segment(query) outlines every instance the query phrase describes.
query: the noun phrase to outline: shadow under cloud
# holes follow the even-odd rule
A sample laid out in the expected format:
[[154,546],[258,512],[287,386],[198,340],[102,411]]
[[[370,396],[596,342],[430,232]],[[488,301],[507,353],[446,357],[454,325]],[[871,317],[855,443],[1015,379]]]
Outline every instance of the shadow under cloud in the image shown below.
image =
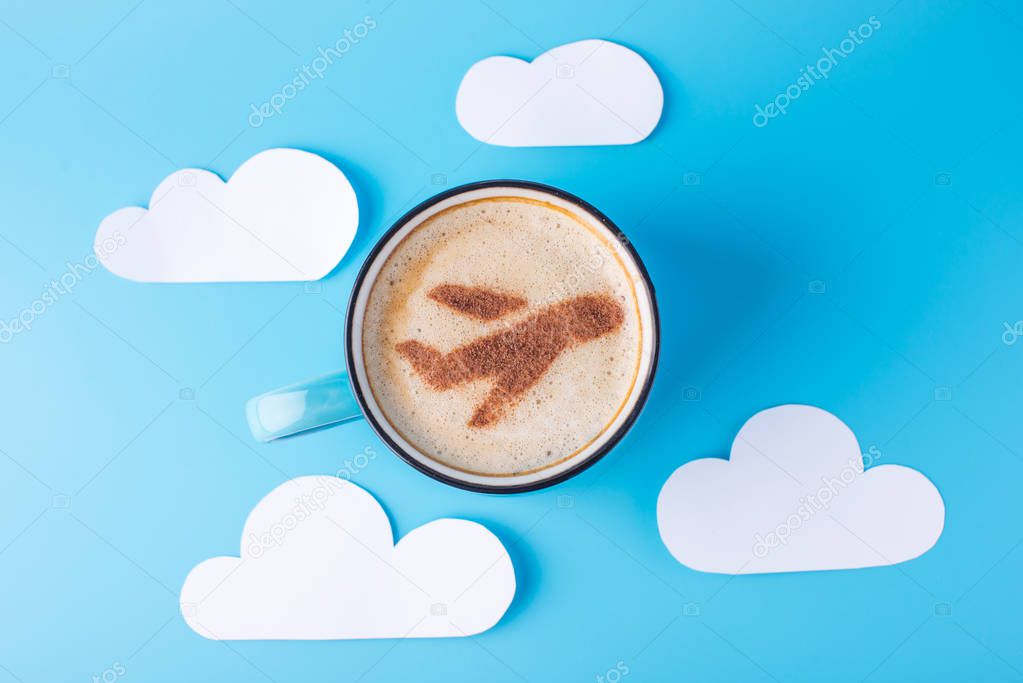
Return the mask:
[[345,175],[353,187],[358,201],[359,223],[355,238],[344,256],[339,263],[323,280],[331,279],[343,268],[349,268],[353,259],[358,258],[360,262],[356,265],[361,266],[362,257],[379,236],[378,224],[381,220],[381,194],[379,181],[374,174],[347,158],[312,146],[304,146],[305,150],[323,157],[339,168]]
[[535,601],[538,588],[539,564],[533,552],[517,532],[502,524],[474,517],[473,520],[484,526],[497,536],[508,552],[514,569],[516,584],[515,594],[512,602],[504,616],[491,630],[494,631],[500,629],[515,619]]

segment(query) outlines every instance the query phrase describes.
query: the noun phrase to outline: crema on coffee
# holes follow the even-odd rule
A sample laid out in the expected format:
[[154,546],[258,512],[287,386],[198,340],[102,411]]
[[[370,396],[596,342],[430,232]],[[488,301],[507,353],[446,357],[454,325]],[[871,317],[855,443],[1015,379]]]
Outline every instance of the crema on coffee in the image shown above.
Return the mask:
[[635,398],[644,348],[644,332],[635,272],[624,263],[611,235],[570,210],[529,197],[495,196],[453,205],[424,220],[397,244],[374,279],[362,323],[362,356],[370,392],[387,422],[422,454],[457,470],[481,475],[508,476],[543,471],[610,437],[610,428]]

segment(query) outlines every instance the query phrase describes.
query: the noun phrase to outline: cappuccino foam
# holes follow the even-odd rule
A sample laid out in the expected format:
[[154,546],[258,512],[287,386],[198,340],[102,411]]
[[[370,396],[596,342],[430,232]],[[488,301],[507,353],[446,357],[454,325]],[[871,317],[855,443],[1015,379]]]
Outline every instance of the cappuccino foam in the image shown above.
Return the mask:
[[495,476],[523,474],[547,468],[611,436],[609,428],[635,392],[644,343],[635,284],[606,233],[590,225],[581,217],[548,203],[520,197],[495,197],[463,203],[443,210],[418,225],[396,245],[373,282],[362,327],[363,360],[369,387],[385,419],[422,454],[462,471]]

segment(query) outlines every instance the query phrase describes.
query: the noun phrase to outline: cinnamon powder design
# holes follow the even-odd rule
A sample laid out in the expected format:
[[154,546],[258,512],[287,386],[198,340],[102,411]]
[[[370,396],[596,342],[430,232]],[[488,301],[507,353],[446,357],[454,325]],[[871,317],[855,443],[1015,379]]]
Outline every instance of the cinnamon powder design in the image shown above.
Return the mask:
[[[407,340],[396,345],[396,350],[433,390],[443,391],[478,379],[493,379],[493,386],[468,422],[469,427],[482,428],[498,422],[506,412],[524,393],[541,379],[561,352],[571,347],[593,340],[617,330],[624,323],[624,310],[621,304],[610,296],[602,294],[588,294],[567,299],[540,310],[511,327],[477,339],[445,353],[416,340]],[[455,308],[464,314],[479,318],[478,308],[464,311]],[[439,287],[460,287],[453,284]]]
[[450,308],[464,315],[477,318],[485,321],[495,320],[514,310],[525,307],[527,301],[521,297],[506,294],[482,287],[471,287],[455,284],[441,284],[431,289],[427,294],[429,298]]

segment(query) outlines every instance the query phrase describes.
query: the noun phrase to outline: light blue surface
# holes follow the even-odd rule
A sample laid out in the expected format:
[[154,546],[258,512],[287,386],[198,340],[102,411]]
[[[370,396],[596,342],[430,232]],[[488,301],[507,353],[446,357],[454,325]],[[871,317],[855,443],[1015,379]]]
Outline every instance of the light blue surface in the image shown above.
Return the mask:
[[[1023,319],[1023,10],[1014,2],[767,2],[496,0],[286,3],[264,1],[39,3],[14,0],[0,6],[0,319],[16,318],[73,264],[84,263],[99,219],[119,206],[144,203],[157,183],[175,168],[201,165],[226,176],[257,150],[290,145],[323,154],[350,174],[364,217],[350,256],[317,288],[298,284],[155,286],[121,281],[101,269],[88,273],[0,349],[4,395],[0,421],[0,681],[235,681],[590,681],[622,665],[631,681],[795,681],[1020,680],[1023,670],[1020,520],[1023,343],[1003,343],[1004,326]],[[650,403],[632,433],[600,465],[555,489],[512,497],[481,496],[441,486],[389,454],[362,421],[265,446],[248,437],[243,402],[260,392],[338,367],[343,306],[358,266],[373,242],[402,210],[446,186],[493,177],[519,177],[558,185],[598,205],[631,236],[655,280],[664,324],[662,364]],[[520,592],[503,622],[475,640],[217,644],[191,633],[178,614],[177,591],[191,566],[212,555],[236,553],[243,520],[256,501],[289,476],[336,471],[368,446],[381,453],[353,477],[383,502],[400,534],[441,515],[485,522],[508,544],[519,572]],[[654,511],[658,488],[675,468],[693,458],[726,455],[734,432],[757,410],[783,402],[810,402],[837,413],[882,460],[917,467],[936,483],[948,504],[945,532],[933,551],[898,568],[731,578],[694,572],[675,563],[658,539]],[[558,43],[609,36],[643,53],[663,79],[666,115],[650,140],[628,148],[538,149],[484,148],[458,128],[452,108],[460,75],[476,60],[494,53],[530,57]],[[799,77],[801,69],[874,15],[882,27],[768,125],[757,129],[751,116]],[[259,128],[248,124],[250,113],[369,14],[378,26]]]

